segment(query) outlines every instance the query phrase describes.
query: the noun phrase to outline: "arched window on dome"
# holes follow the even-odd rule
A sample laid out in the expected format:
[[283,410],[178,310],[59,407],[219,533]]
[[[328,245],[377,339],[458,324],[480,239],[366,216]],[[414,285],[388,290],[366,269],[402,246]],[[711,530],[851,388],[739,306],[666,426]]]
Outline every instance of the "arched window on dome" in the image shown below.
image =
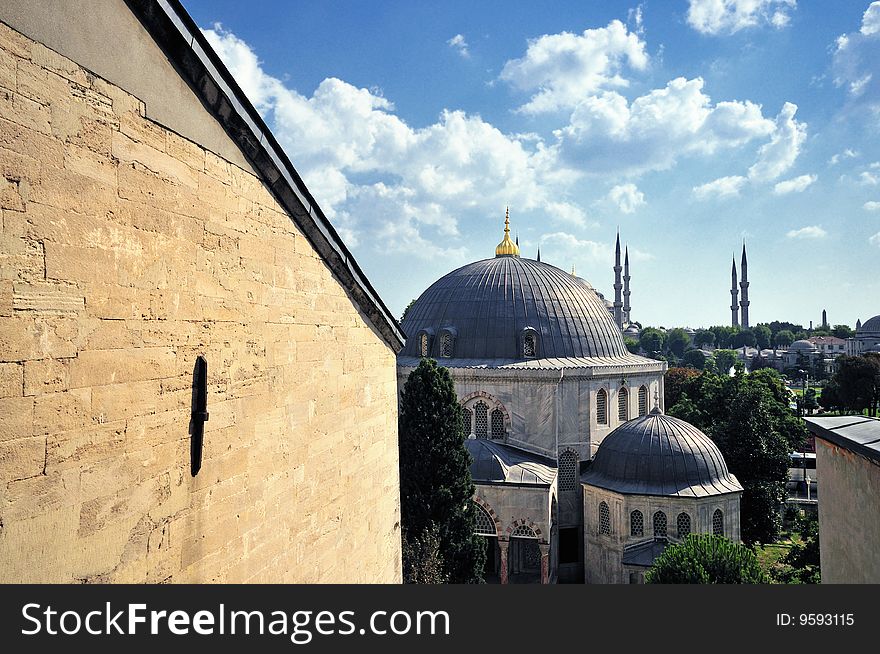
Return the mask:
[[573,491],[577,489],[578,454],[572,450],[566,450],[560,454],[558,461],[559,471],[559,491]]
[[608,504],[602,500],[599,505],[599,535],[611,535],[611,529],[610,512]]
[[596,399],[596,415],[597,423],[601,425],[608,425],[607,400],[607,393],[605,389],[601,389],[597,392]]
[[474,429],[473,420],[474,416],[473,411],[467,408],[463,408],[463,416],[465,436],[468,436],[474,433]]
[[476,438],[488,439],[488,406],[481,400],[474,405],[474,432]]
[[491,413],[491,435],[492,439],[503,439],[505,435],[504,422],[504,412],[499,408],[495,408]]
[[667,535],[667,515],[662,511],[656,511],[653,516],[653,525],[654,537],[661,537],[665,538]]
[[523,339],[523,356],[526,358],[534,358],[536,354],[536,346],[535,339],[534,335],[530,334],[526,334]]
[[618,418],[620,422],[624,422],[629,419],[628,408],[628,391],[626,387],[621,387],[618,393]]
[[453,336],[448,332],[443,332],[440,336],[440,349],[439,356],[443,358],[451,358],[453,355]]
[[638,391],[638,408],[639,416],[645,416],[648,412],[648,390],[646,386],[642,385]]
[[429,338],[428,334],[423,332],[419,337],[419,349],[420,357],[428,357],[429,351]]
[[686,538],[691,532],[691,518],[687,513],[683,512],[677,516],[677,536],[680,540]]
[[713,514],[712,520],[712,524],[713,534],[718,535],[724,535],[724,523],[723,514],[720,509],[716,509]]
[[640,537],[644,535],[644,516],[640,510],[633,510],[630,515],[631,537]]

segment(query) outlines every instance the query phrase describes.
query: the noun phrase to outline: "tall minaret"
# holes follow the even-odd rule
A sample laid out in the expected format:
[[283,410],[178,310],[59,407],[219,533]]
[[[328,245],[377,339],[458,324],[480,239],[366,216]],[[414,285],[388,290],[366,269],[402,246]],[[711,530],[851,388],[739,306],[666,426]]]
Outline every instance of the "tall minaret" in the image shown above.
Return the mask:
[[747,274],[747,261],[745,243],[743,243],[742,257],[741,262],[741,271],[742,277],[740,282],[741,294],[740,306],[741,308],[741,325],[744,329],[749,327],[749,309],[748,290],[749,284]]
[[615,282],[614,284],[615,298],[613,305],[614,311],[614,320],[618,327],[622,329],[623,321],[621,294],[622,287],[621,278],[621,273],[622,269],[621,262],[621,253],[619,235],[618,231],[616,243],[614,272],[615,274]]
[[731,321],[732,326],[739,326],[738,311],[739,308],[738,303],[737,272],[735,262],[735,256],[732,261],[732,279],[731,294],[732,298],[731,305],[732,316]]
[[825,309],[823,309],[822,314],[822,328],[826,330],[829,326],[827,320],[827,313]]
[[624,323],[628,325],[631,321],[630,314],[631,309],[630,302],[630,280],[628,256],[628,245],[625,249],[624,272],[623,280],[624,282],[623,298],[624,296],[623,315]]

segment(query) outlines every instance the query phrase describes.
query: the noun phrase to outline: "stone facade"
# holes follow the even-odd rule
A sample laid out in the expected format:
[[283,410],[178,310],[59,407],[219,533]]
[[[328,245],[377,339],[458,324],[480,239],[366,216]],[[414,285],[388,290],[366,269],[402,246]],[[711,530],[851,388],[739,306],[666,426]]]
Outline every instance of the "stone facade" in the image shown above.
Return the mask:
[[[397,582],[401,581],[395,355],[257,175],[148,118],[144,101],[0,22],[0,399],[0,582]],[[202,468],[196,477],[190,475],[190,418],[194,361],[199,354],[207,358],[209,381]],[[126,35],[142,44],[144,33]]]

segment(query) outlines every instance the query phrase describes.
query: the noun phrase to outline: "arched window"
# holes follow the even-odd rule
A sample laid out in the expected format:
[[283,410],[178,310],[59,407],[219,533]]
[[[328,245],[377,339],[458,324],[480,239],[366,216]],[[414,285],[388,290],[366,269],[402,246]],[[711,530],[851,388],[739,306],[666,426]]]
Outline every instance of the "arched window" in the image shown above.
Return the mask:
[[618,417],[619,421],[624,422],[628,420],[628,391],[626,387],[621,387],[618,394]]
[[571,450],[565,450],[559,457],[558,463],[559,469],[559,491],[572,491],[577,489],[578,454]]
[[600,389],[597,393],[596,400],[596,413],[597,423],[601,425],[608,425],[607,404],[607,393],[604,389]]
[[496,526],[494,521],[486,510],[480,505],[473,501],[472,505],[475,509],[475,533],[479,535],[490,536],[497,536]]
[[647,414],[648,410],[648,390],[646,386],[640,386],[638,393],[638,406],[639,416],[643,416]]
[[640,537],[644,535],[644,516],[640,510],[633,510],[630,515],[631,531],[631,536],[636,537]]
[[536,347],[535,336],[532,334],[526,334],[523,338],[523,356],[526,358],[534,358],[536,355]]
[[440,337],[440,357],[447,358],[452,357],[453,348],[452,335],[447,332],[443,332]]
[[608,504],[602,500],[599,505],[599,534],[611,535],[611,529],[610,512]]
[[501,439],[505,436],[504,423],[504,414],[502,410],[496,407],[491,413],[491,435],[493,439]]
[[421,357],[427,357],[429,353],[429,339],[428,334],[422,333],[419,338],[419,349]]
[[488,438],[488,407],[483,401],[479,401],[474,406],[474,433],[477,438]]
[[718,535],[724,535],[724,523],[723,514],[720,509],[716,509],[713,514],[712,520],[712,524],[713,534]]
[[653,516],[653,529],[655,537],[667,537],[667,515],[662,511],[656,511]]
[[527,538],[536,539],[538,538],[536,533],[529,527],[525,525],[520,525],[515,528],[511,534],[511,537]]
[[473,412],[469,409],[465,408],[463,411],[463,416],[465,435],[467,436],[474,433],[473,418]]
[[680,540],[686,538],[691,532],[691,518],[687,513],[683,512],[677,516],[677,536]]

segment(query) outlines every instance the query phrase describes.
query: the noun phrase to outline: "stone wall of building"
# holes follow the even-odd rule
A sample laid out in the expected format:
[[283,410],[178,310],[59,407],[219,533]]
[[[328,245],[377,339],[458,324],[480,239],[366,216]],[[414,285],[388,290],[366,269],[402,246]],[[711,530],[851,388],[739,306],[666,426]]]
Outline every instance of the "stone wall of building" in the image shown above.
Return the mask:
[[[0,582],[397,582],[401,580],[395,356],[257,177],[146,117],[144,102],[0,22],[0,483]],[[199,354],[208,359],[208,410],[201,472],[191,476],[189,429],[194,361]]]

